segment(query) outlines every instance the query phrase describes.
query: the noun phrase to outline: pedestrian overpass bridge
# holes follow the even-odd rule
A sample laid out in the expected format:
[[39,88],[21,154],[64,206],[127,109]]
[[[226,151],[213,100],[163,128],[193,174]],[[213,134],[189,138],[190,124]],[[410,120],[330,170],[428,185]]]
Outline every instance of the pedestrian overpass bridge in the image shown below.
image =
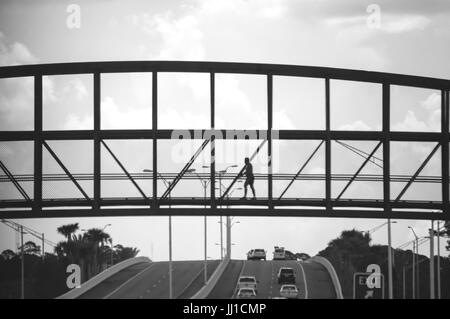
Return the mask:
[[[29,131],[0,131],[0,142],[28,142],[33,144],[33,161],[34,171],[30,174],[17,174],[4,163],[0,153],[0,183],[11,183],[20,194],[20,198],[0,199],[0,218],[43,218],[58,217],[192,215],[213,216],[285,216],[417,219],[444,220],[449,218],[449,102],[450,80],[397,74],[319,67],[287,65],[243,63],[159,61],[121,61],[27,65],[0,67],[0,79],[24,77],[34,78],[34,129]],[[158,166],[158,145],[160,141],[172,139],[179,129],[160,129],[158,125],[158,75],[167,72],[201,73],[209,75],[210,107],[210,126],[200,130],[190,129],[182,131],[203,142],[179,172],[162,172]],[[152,119],[148,129],[124,129],[110,130],[101,128],[101,74],[145,72],[152,74]],[[267,127],[253,134],[246,130],[225,130],[216,126],[215,80],[217,74],[245,74],[260,75],[266,77]],[[93,130],[43,130],[43,76],[89,74],[93,77]],[[323,79],[323,86],[325,117],[325,130],[274,130],[273,125],[273,78],[278,76],[302,77]],[[378,131],[352,131],[332,130],[330,123],[330,80],[343,80],[382,85],[382,128]],[[256,174],[256,180],[265,180],[267,185],[267,195],[253,200],[234,199],[230,194],[243,174],[244,168],[234,174],[218,171],[215,160],[215,142],[226,139],[253,139],[260,142],[251,159],[259,153],[265,153],[267,158],[267,174]],[[441,131],[435,132],[391,131],[391,86],[397,86],[432,89],[441,93]],[[294,174],[280,174],[272,172],[274,140],[310,140],[319,141],[316,149]],[[412,175],[394,175],[391,171],[391,142],[433,142],[433,149]],[[111,140],[151,140],[153,159],[148,173],[131,172],[107,143]],[[93,173],[72,173],[50,145],[50,141],[75,141],[91,141],[93,145]],[[331,146],[333,141],[365,158],[358,170],[351,174],[334,174],[331,168],[332,157]],[[210,187],[210,193],[197,197],[171,197],[173,189],[184,179],[207,180],[210,185],[215,185],[218,179],[228,180],[229,184],[225,191],[217,193],[215,187]],[[294,182],[300,180],[307,181],[324,180],[324,198],[285,197],[286,191]],[[378,199],[359,199],[344,196],[350,184],[358,181],[379,182],[383,184],[383,197]],[[72,198],[44,198],[42,188],[44,181],[70,180],[79,191],[79,196]],[[103,180],[129,180],[139,193],[141,197],[103,197],[101,190]],[[440,200],[427,201],[402,198],[413,183],[432,183],[440,185]],[[325,158],[324,172],[320,174],[305,174],[304,168],[320,148],[324,148]],[[210,165],[208,173],[192,174],[191,166],[209,144]],[[103,152],[110,154],[122,171],[118,174],[104,174],[101,169],[101,156]],[[63,170],[63,174],[43,174],[43,152],[49,153]],[[376,150],[382,150],[381,173],[373,175],[361,174],[362,169],[373,161]],[[423,176],[420,174],[435,154],[440,154],[441,174],[436,176]],[[372,152],[364,153],[350,145],[349,141],[368,141],[376,145]],[[279,196],[273,193],[273,183],[279,180],[289,181],[285,190]],[[150,193],[144,191],[136,181],[145,179],[152,181],[152,189]],[[342,181],[345,185],[336,196],[332,195],[332,181]],[[93,185],[93,195],[89,196],[79,181],[90,181]],[[399,193],[392,195],[391,187],[394,182],[403,184]],[[32,193],[26,193],[23,183],[32,183]],[[163,189],[157,187],[160,180],[169,181]]]

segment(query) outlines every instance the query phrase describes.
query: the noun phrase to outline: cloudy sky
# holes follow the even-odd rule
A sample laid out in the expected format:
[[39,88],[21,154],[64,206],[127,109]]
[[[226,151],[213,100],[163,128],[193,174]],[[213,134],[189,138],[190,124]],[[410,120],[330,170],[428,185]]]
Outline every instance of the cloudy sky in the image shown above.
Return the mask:
[[[93,61],[139,60],[232,61],[324,66],[409,74],[450,79],[450,3],[445,0],[349,1],[314,0],[141,1],[5,1],[0,2],[0,65]],[[383,220],[288,218],[236,218],[241,222],[233,227],[233,258],[240,258],[251,248],[261,247],[271,251],[274,245],[282,245],[292,250],[315,254],[344,229],[355,228],[366,230],[381,224]],[[208,74],[159,74],[159,128],[209,128],[209,89]],[[151,128],[151,74],[110,74],[102,76],[102,128]],[[217,101],[216,128],[264,128],[267,122],[265,77],[221,74],[217,76]],[[92,129],[92,75],[72,75],[44,77],[44,129]],[[323,80],[274,77],[274,129],[324,129]],[[381,126],[381,89],[379,85],[331,81],[331,126],[338,130],[379,130]],[[142,254],[158,260],[167,259],[167,217],[142,218],[95,218],[78,220],[82,228],[111,226],[108,230],[117,242],[138,247]],[[440,93],[432,90],[392,87],[391,125],[393,130],[440,131]],[[33,82],[31,78],[0,79],[0,130],[33,130]],[[203,259],[203,219],[175,217],[174,222],[174,259]],[[275,173],[295,173],[320,141],[278,141],[274,143]],[[432,149],[434,143],[394,143],[391,152],[391,174],[413,174]],[[139,172],[152,166],[151,141],[106,141],[130,172]],[[92,172],[92,143],[83,141],[62,143],[49,141],[50,145],[73,173]],[[158,162],[160,172],[177,172],[200,142],[160,141],[158,148]],[[32,143],[0,143],[0,158],[14,174],[32,174]],[[217,142],[217,169],[242,162],[257,146],[257,142]],[[354,173],[364,159],[333,142],[333,173]],[[298,181],[287,192],[286,197],[324,197],[324,182],[309,183]],[[400,221],[394,227],[393,245],[398,246],[412,238],[406,225],[414,225],[420,235],[425,235],[430,222]],[[358,182],[348,189],[345,196],[350,198],[382,198],[382,184]],[[102,197],[140,196],[128,181],[106,182],[102,182]],[[63,239],[54,231],[57,226],[77,220],[70,219],[20,221],[46,234],[54,242]],[[44,198],[81,197],[71,182],[45,183]],[[413,185],[404,199],[441,200],[439,184]],[[209,256],[216,259],[220,253],[216,244],[220,241],[218,217],[209,219]],[[199,181],[183,181],[174,189],[173,196],[203,196]],[[0,250],[15,246],[15,237],[13,231],[0,224]],[[306,169],[306,173],[324,173],[324,151],[323,147]],[[424,170],[423,175],[440,175],[439,150]],[[102,173],[121,172],[103,148]],[[18,198],[18,194],[10,184],[0,183],[0,199]],[[44,173],[62,173],[48,153],[44,153]],[[266,173],[265,151],[255,159],[255,173]],[[354,146],[369,153],[377,144],[352,142]],[[385,229],[374,233],[374,243],[386,243]],[[266,196],[267,184],[256,181],[257,195]],[[369,164],[362,173],[381,174],[381,168]],[[274,182],[274,195],[280,195],[287,182]],[[138,181],[145,192],[151,194],[151,181]],[[395,197],[405,184],[393,183],[391,196]],[[199,170],[210,160],[203,156],[193,165]],[[338,195],[344,184],[333,181],[333,196]],[[87,193],[92,195],[92,182],[81,182]],[[32,195],[32,185],[24,184],[24,188]],[[162,181],[158,186],[158,193],[164,192]],[[242,190],[237,189],[232,196],[241,196]],[[381,148],[375,155],[382,158]]]

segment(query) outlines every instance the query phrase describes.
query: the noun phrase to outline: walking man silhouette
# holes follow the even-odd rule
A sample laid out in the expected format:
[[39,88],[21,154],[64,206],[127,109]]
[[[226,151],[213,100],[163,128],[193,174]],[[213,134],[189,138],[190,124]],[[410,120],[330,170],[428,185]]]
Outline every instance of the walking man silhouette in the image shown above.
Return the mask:
[[245,160],[245,173],[246,179],[244,185],[244,197],[240,198],[242,199],[246,199],[247,195],[247,188],[249,185],[251,189],[253,194],[253,199],[256,199],[254,186],[254,182],[253,167],[248,157],[246,157]]

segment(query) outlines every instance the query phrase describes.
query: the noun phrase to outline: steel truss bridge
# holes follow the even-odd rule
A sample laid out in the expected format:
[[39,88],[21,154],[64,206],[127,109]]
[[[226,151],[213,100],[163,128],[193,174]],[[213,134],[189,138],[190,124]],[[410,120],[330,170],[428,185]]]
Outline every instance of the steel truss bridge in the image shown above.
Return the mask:
[[[320,67],[241,63],[153,61],[131,61],[127,62],[91,62],[13,66],[0,68],[0,78],[34,77],[34,131],[0,131],[0,142],[12,141],[16,142],[31,141],[34,145],[34,174],[13,174],[0,159],[0,182],[13,184],[23,199],[0,200],[0,218],[35,218],[58,217],[182,215],[191,216],[288,216],[417,219],[441,220],[449,219],[449,102],[450,80],[386,73]],[[203,143],[179,172],[163,173],[158,170],[158,141],[172,139],[172,133],[180,129],[158,129],[158,74],[164,72],[209,73],[210,105],[210,127],[202,130],[181,130],[203,139]],[[263,75],[267,80],[267,128],[254,135],[245,130],[225,130],[215,127],[215,75],[225,73]],[[101,75],[108,73],[127,73],[148,72],[152,74],[152,124],[150,129],[111,130],[101,129]],[[43,131],[43,76],[91,74],[93,78],[93,130]],[[273,130],[273,76],[286,76],[324,79],[325,111],[325,130]],[[330,80],[343,80],[381,84],[382,90],[382,131],[339,131],[330,129]],[[214,141],[220,139],[258,139],[261,143],[250,159],[263,150],[267,152],[268,174],[256,174],[255,179],[267,181],[267,197],[250,200],[231,198],[230,193],[243,174],[244,167],[236,174],[216,172]],[[390,92],[393,85],[437,90],[441,92],[441,132],[406,132],[390,131]],[[272,142],[276,140],[316,140],[320,142],[296,174],[276,174],[272,172]],[[392,175],[390,168],[390,142],[433,142],[435,146],[413,175]],[[129,172],[107,144],[106,140],[152,140],[152,168],[150,173]],[[84,140],[93,142],[93,174],[72,174],[47,142],[55,140],[63,141]],[[223,193],[217,194],[215,187],[210,187],[210,195],[202,197],[172,197],[171,193],[181,179],[195,179],[206,180],[215,186],[217,179],[230,180],[230,184]],[[333,141],[363,157],[364,161],[354,174],[331,174],[331,145]],[[285,193],[295,180],[322,180],[325,185],[325,198],[285,198]],[[101,196],[101,180],[130,180],[142,196],[135,198],[106,198]],[[79,198],[42,198],[43,181],[71,180],[83,196]],[[379,199],[355,199],[342,197],[354,181],[381,182],[383,186],[383,197]],[[403,200],[403,196],[413,183],[437,183],[441,185],[442,201]],[[303,170],[321,147],[325,150],[325,174],[305,174]],[[210,143],[210,158],[209,173],[191,174],[190,167]],[[441,152],[441,176],[421,176],[421,172],[439,148]],[[65,174],[43,174],[42,163],[44,149],[48,151],[63,170]],[[123,173],[101,174],[101,151],[109,153],[121,169]],[[375,148],[368,154],[351,145],[349,141],[366,141],[375,142]],[[290,180],[280,196],[273,196],[273,181]],[[371,162],[382,168],[382,174],[361,174],[362,169]],[[145,193],[136,181],[144,179],[152,179],[152,194]],[[337,196],[332,196],[331,187],[332,181],[343,181],[346,185]],[[89,197],[78,181],[93,180],[93,197]],[[406,184],[395,198],[391,198],[391,183],[397,182]],[[158,180],[170,180],[162,194],[158,195]],[[33,194],[27,194],[22,184],[30,181],[33,185]],[[379,148],[383,151],[382,159],[373,156]]]

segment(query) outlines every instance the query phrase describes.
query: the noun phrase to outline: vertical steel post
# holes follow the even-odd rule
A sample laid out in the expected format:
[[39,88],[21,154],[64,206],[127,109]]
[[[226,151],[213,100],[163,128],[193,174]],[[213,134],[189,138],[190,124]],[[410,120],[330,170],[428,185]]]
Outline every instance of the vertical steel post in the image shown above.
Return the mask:
[[152,129],[153,137],[152,141],[153,147],[152,170],[153,175],[152,179],[153,183],[153,206],[152,204],[153,209],[157,209],[158,205],[158,194],[157,192],[158,188],[157,181],[158,177],[157,158],[157,139],[158,117],[158,91],[157,76],[157,72],[153,71],[152,76]]
[[325,126],[326,130],[325,151],[325,192],[326,210],[329,214],[331,211],[331,138],[330,131],[331,127],[330,110],[330,79],[326,77],[325,82]]
[[94,210],[99,210],[101,206],[100,204],[101,198],[101,140],[100,136],[101,122],[101,77],[100,73],[96,72],[94,74],[94,134],[94,200]]
[[35,133],[34,146],[34,186],[33,184],[34,193],[33,202],[34,200],[33,210],[37,213],[41,212],[42,204],[42,146],[43,114],[42,107],[43,109],[42,75],[35,75],[34,80],[34,129]]
[[384,210],[386,214],[390,214],[390,85],[387,83],[383,83],[382,90],[383,90],[382,97],[383,104],[382,107],[382,115],[383,145],[383,194]]
[[446,214],[450,214],[449,205],[449,142],[449,98],[448,91],[441,90],[441,160],[442,182],[442,212]]
[[215,127],[215,74],[210,72],[210,116],[211,116],[210,120],[211,128],[213,133],[211,137],[211,153],[210,162],[211,160],[210,167],[210,191],[211,209],[216,209],[215,192],[215,137],[214,133]]
[[267,77],[267,108],[268,120],[267,127],[268,149],[268,204],[269,210],[273,210],[273,173],[272,168],[273,170],[273,166],[272,159],[273,161],[272,150],[272,139],[273,117],[273,77],[270,73]]

